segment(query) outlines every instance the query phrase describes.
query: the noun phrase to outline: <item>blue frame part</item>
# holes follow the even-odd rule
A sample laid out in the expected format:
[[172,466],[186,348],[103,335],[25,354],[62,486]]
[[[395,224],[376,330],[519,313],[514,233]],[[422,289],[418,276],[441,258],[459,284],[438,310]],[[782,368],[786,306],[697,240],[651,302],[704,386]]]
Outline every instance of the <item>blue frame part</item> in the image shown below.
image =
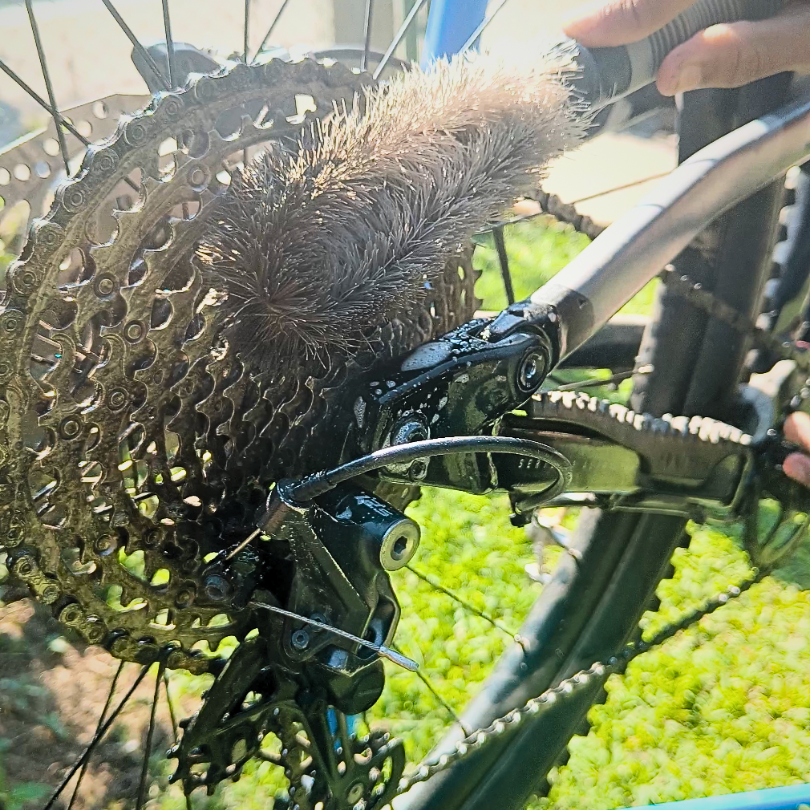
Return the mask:
[[[711,797],[655,805],[656,809],[679,810],[796,810],[803,805],[810,806],[810,783],[734,794],[727,794]],[[638,810],[638,808],[625,808],[625,810]]]
[[427,23],[422,59],[422,67],[424,68],[437,59],[458,53],[485,18],[488,0],[431,0],[430,10]]

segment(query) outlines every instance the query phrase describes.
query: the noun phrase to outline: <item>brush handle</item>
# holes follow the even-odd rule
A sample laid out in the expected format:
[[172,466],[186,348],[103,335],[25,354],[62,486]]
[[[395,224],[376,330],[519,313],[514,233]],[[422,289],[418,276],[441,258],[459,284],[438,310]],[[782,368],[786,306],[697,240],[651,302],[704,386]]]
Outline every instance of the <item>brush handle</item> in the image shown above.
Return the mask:
[[580,73],[575,82],[576,91],[590,104],[599,106],[616,100],[652,82],[665,58],[672,50],[702,30],[715,24],[766,19],[778,13],[783,5],[783,0],[699,0],[662,28],[644,39],[625,46],[589,49],[575,42],[566,46],[574,48]]

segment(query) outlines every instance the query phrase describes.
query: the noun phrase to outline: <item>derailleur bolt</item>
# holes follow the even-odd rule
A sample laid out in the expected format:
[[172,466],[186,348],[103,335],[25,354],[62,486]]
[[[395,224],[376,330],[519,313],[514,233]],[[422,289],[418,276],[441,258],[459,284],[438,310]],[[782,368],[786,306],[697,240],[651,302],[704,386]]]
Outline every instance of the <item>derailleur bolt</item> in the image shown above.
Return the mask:
[[221,601],[227,598],[230,594],[232,589],[230,583],[222,577],[217,575],[213,575],[208,577],[205,581],[203,590],[206,598],[212,601]]
[[309,646],[310,638],[309,633],[303,629],[298,629],[291,634],[291,644],[296,650],[303,651]]
[[518,370],[517,379],[519,387],[524,391],[528,392],[533,391],[539,384],[543,373],[545,369],[545,359],[543,355],[535,350],[527,354],[522,360]]

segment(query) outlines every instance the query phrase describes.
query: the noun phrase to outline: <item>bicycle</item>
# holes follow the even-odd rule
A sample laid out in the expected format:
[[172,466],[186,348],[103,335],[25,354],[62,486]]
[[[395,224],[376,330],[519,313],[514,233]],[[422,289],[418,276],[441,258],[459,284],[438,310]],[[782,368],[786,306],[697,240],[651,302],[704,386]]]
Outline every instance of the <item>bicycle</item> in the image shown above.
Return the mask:
[[[625,648],[684,534],[685,519],[743,516],[760,572],[655,639],[654,644],[749,587],[800,539],[807,494],[774,471],[783,449],[771,430],[808,373],[804,355],[784,345],[778,314],[769,330],[753,330],[782,196],[781,173],[807,159],[807,100],[767,113],[786,99],[788,81],[779,76],[742,90],[691,95],[681,115],[680,152],[685,161],[648,203],[604,233],[553,199],[538,194],[541,204],[597,239],[555,281],[491,319],[473,319],[475,274],[464,252],[432,279],[432,297],[364,336],[377,354],[350,347],[349,361],[272,384],[218,344],[212,306],[188,252],[232,181],[230,173],[266,140],[288,150],[304,124],[342,100],[350,106],[370,78],[335,65],[244,58],[223,70],[209,54],[174,43],[165,2],[166,42],[146,50],[132,33],[136,64],[156,97],[102,145],[90,148],[79,173],[58,188],[49,216],[35,224],[19,261],[11,267],[0,331],[4,349],[0,373],[6,387],[2,512],[4,544],[11,576],[88,642],[141,666],[136,685],[158,666],[137,804],[144,804],[158,692],[167,668],[217,676],[173,751],[185,789],[214,788],[258,754],[286,771],[289,806],[380,807],[408,788],[407,807],[520,807],[560,757],[608,677],[652,644],[641,640]],[[418,527],[400,509],[422,485],[481,492],[509,490],[517,523],[526,522],[540,505],[572,503],[592,507],[532,613],[486,685],[423,766],[406,775],[403,746],[378,729],[360,737],[352,726],[383,689],[382,657],[409,670],[415,663],[391,645],[400,610],[388,574],[409,564],[419,545]],[[544,379],[563,360],[637,374],[633,413],[575,394],[537,394]],[[589,343],[615,312],[671,260],[656,316],[643,337],[620,326]],[[760,492],[777,497],[787,513],[764,542],[753,536]],[[113,708],[112,689],[90,745],[61,782],[80,781],[90,756],[131,692]],[[750,336],[755,336],[764,373],[736,397]],[[59,114],[49,88],[58,148],[71,175],[65,130],[81,143],[85,135]],[[616,96],[633,89],[632,69],[623,81],[583,88],[591,96]],[[217,645],[234,635],[240,642],[228,660],[216,655]],[[336,449],[315,429],[322,423],[342,442]],[[666,413],[701,414],[690,421],[660,418]],[[381,75],[395,49],[389,48],[375,68]],[[368,35],[359,56],[366,67],[371,57]],[[264,750],[265,737],[280,740],[280,750]],[[698,361],[683,344],[684,324]],[[484,19],[461,48],[478,39]]]

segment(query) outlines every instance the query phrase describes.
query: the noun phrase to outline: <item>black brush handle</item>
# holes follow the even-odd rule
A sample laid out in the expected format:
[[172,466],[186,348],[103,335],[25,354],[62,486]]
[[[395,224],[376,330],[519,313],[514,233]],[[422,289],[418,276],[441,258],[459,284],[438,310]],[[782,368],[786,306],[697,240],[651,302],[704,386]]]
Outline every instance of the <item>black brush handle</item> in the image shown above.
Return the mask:
[[589,49],[575,42],[566,43],[563,47],[567,49],[573,48],[580,71],[575,83],[576,89],[583,99],[593,105],[606,104],[628,94],[653,81],[666,56],[675,48],[702,30],[712,25],[747,20],[752,21],[765,19],[778,13],[783,5],[783,0],[699,0],[665,26],[644,39],[625,46]]

